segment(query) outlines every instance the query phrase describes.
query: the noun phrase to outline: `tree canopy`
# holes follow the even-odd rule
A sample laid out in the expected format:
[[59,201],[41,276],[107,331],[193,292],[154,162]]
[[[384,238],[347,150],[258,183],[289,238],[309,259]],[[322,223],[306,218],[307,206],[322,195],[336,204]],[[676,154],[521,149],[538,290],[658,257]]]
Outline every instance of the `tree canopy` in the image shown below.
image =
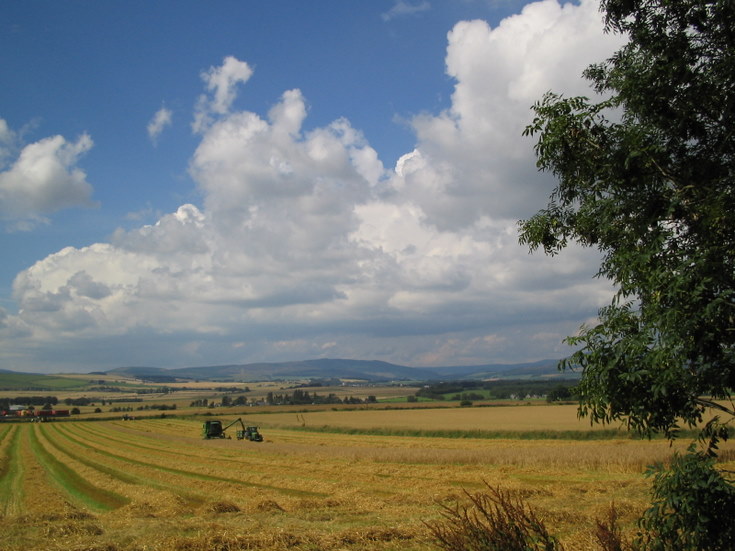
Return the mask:
[[[626,34],[630,41],[610,59],[587,68],[585,75],[598,95],[596,102],[584,97],[567,98],[549,91],[534,107],[535,117],[525,133],[536,137],[537,167],[554,174],[558,182],[545,208],[520,224],[520,242],[554,255],[573,241],[598,249],[603,253],[598,275],[612,280],[617,291],[612,303],[599,311],[599,323],[566,340],[579,349],[563,363],[583,369],[580,412],[599,422],[626,421],[629,427],[643,433],[662,432],[673,438],[681,421],[691,426],[700,422],[706,408],[715,407],[729,422],[733,415],[731,396],[735,383],[735,85],[735,3],[730,0],[602,0],[606,31]],[[717,439],[728,436],[722,425],[711,424],[706,431],[714,450]]]

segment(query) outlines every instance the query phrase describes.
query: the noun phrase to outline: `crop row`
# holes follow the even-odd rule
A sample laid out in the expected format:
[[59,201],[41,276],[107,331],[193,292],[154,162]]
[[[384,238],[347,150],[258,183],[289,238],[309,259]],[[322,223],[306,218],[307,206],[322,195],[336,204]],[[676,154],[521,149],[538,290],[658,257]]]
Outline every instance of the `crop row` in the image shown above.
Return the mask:
[[192,507],[223,499],[241,502],[253,498],[324,499],[335,494],[336,489],[385,496],[400,495],[393,481],[368,465],[361,475],[351,480],[344,478],[344,468],[353,458],[334,456],[332,461],[326,463],[316,455],[309,457],[310,448],[286,443],[255,443],[232,440],[202,441],[198,435],[198,423],[156,420],[138,423],[108,422],[97,423],[65,422],[42,424],[28,423],[9,426],[1,434],[0,503],[5,514],[26,513],[40,508],[29,505],[27,496],[48,494],[47,503],[71,503],[86,510],[102,512],[119,508],[132,503],[173,501]]
[[[594,518],[614,500],[632,519],[646,496],[647,484],[641,472],[647,463],[667,458],[672,452],[665,442],[643,442],[630,440],[592,441],[490,440],[331,433],[305,430],[292,414],[293,427],[278,427],[285,417],[270,425],[264,415],[261,430],[266,440],[261,443],[224,439],[202,440],[200,421],[172,417],[123,421],[30,423],[0,425],[0,532],[17,534],[15,549],[38,548],[48,532],[76,534],[77,539],[60,538],[55,549],[82,548],[94,538],[129,541],[129,549],[205,549],[184,545],[207,527],[207,538],[228,529],[234,539],[279,534],[286,538],[277,547],[266,541],[261,548],[247,538],[248,548],[276,549],[297,548],[299,540],[308,549],[389,549],[424,550],[431,547],[422,544],[423,522],[441,514],[439,505],[462,496],[462,490],[482,490],[485,481],[523,492],[557,526],[567,541],[580,538],[580,518],[594,527]],[[65,516],[70,522],[50,520],[46,513],[62,509],[68,504],[93,516]],[[421,428],[439,417],[429,411]],[[358,414],[344,416],[342,420],[358,421]],[[408,412],[406,419],[415,418],[417,412]]]

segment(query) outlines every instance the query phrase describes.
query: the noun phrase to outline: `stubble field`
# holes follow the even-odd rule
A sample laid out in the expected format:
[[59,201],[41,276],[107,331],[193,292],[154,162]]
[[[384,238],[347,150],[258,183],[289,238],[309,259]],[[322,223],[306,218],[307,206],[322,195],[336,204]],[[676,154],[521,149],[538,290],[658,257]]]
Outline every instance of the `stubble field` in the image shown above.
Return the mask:
[[[201,419],[169,418],[0,424],[0,531],[4,534],[0,549],[86,550],[90,551],[284,549],[325,550],[436,550],[425,523],[440,519],[441,505],[463,500],[465,491],[482,491],[486,483],[514,491],[529,502],[568,549],[594,549],[594,519],[603,517],[613,502],[628,531],[647,502],[649,482],[642,474],[647,464],[668,459],[673,450],[665,441],[641,441],[626,438],[573,440],[556,431],[589,432],[589,424],[577,420],[573,405],[496,408],[297,412],[244,415],[247,424],[259,424],[266,441],[259,443],[226,439],[201,440]],[[503,438],[499,428],[517,433],[514,438]],[[723,453],[732,468],[732,448]],[[535,434],[533,438],[518,437],[524,431]],[[240,415],[224,415],[216,418],[231,420]]]

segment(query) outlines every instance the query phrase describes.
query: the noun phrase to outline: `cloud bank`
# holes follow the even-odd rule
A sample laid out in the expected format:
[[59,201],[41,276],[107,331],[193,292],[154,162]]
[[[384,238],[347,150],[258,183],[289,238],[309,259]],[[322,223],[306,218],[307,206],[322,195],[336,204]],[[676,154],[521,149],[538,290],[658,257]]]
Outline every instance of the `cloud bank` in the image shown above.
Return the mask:
[[[416,147],[387,169],[365,137],[343,117],[324,127],[308,128],[306,100],[299,89],[286,90],[266,115],[233,108],[238,91],[254,74],[249,64],[230,56],[201,74],[205,88],[194,107],[192,130],[201,138],[188,168],[203,198],[201,205],[185,204],[152,225],[116,233],[110,242],[62,250],[43,259],[17,276],[13,287],[19,313],[0,312],[1,353],[9,365],[51,366],[60,349],[76,348],[78,361],[91,368],[127,364],[171,366],[329,357],[376,358],[415,366],[531,360],[568,353],[560,342],[610,298],[609,285],[593,278],[599,257],[592,251],[572,248],[555,260],[531,255],[518,244],[517,221],[543,207],[554,182],[536,173],[531,143],[520,136],[531,115],[528,107],[547,90],[590,94],[579,74],[589,63],[606,58],[620,45],[620,37],[604,35],[596,2],[584,0],[578,6],[547,0],[529,5],[494,29],[482,21],[459,22],[448,35],[446,71],[456,82],[450,109],[415,116]],[[56,159],[55,180],[78,202],[88,196],[88,185],[73,163],[92,144],[88,136],[71,145],[59,137],[38,144],[41,158]],[[61,204],[43,193],[44,202],[27,194],[28,213]],[[0,189],[21,189],[1,179]]]

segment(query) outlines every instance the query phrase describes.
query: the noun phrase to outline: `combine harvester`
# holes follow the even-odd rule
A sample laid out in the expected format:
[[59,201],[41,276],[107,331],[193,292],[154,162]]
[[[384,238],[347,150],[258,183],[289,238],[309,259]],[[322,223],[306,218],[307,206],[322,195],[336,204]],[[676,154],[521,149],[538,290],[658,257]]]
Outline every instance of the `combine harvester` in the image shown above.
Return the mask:
[[240,417],[231,423],[223,427],[222,421],[216,420],[208,420],[203,423],[203,439],[228,438],[232,438],[226,434],[226,430],[234,425],[239,424],[241,428],[236,431],[236,437],[239,441],[244,439],[256,442],[262,442],[263,438],[256,426],[248,426],[247,428]]

